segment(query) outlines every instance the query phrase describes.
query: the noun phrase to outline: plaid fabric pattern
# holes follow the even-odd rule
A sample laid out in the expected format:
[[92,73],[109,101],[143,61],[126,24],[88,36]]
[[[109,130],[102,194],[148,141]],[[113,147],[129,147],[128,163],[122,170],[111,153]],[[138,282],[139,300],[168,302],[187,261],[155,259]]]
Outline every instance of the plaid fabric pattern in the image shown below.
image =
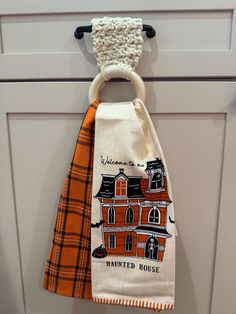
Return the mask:
[[91,212],[92,190],[93,161],[94,145],[95,114],[100,101],[96,99],[88,108],[84,118],[80,129],[72,159],[64,184],[60,197],[53,236],[49,254],[44,271],[43,288],[51,292],[70,297],[92,299],[91,286]]

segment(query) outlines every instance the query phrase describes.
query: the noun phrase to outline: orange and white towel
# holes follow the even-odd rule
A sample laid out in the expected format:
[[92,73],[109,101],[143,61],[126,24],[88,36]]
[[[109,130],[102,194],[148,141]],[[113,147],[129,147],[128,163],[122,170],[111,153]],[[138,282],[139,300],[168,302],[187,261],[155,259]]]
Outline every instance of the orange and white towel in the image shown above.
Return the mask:
[[101,103],[97,110],[95,120],[95,139],[93,169],[91,235],[92,267],[92,299],[98,303],[115,304],[141,307],[155,310],[174,309],[175,283],[175,237],[176,233],[173,200],[169,175],[163,152],[157,135],[149,115],[142,101],[137,98],[133,101],[114,103]]

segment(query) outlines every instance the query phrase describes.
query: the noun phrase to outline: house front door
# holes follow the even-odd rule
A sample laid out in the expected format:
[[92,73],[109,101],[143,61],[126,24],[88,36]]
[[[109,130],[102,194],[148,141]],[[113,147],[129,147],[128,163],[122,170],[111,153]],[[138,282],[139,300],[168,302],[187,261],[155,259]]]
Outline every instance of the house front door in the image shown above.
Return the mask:
[[154,259],[156,260],[157,259],[158,247],[159,246],[158,241],[155,237],[152,237],[148,238],[148,239],[146,243],[145,252],[145,258]]

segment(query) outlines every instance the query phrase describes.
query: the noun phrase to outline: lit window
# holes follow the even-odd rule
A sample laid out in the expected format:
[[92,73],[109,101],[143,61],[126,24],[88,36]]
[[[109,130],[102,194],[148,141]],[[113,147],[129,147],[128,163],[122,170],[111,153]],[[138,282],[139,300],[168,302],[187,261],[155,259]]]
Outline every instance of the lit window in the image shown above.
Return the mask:
[[126,236],[125,246],[125,250],[128,251],[132,251],[133,239],[131,235],[132,234],[128,234],[127,238]]
[[158,208],[154,206],[149,212],[148,218],[148,222],[150,223],[154,223],[159,224],[160,222],[160,212]]
[[130,206],[129,206],[126,211],[126,221],[124,221],[128,224],[132,224],[134,221],[134,212],[132,207]]
[[108,209],[108,224],[114,224],[115,222],[115,210],[113,206],[110,206]]
[[126,196],[127,192],[126,191],[127,186],[126,185],[126,181],[122,179],[123,180],[117,180],[116,183],[116,196]]
[[114,234],[110,234],[108,238],[108,244],[110,249],[115,249],[116,247],[116,236]]
[[151,185],[151,189],[160,189],[163,185],[163,175],[161,171],[157,171],[159,172],[155,172],[152,178]]

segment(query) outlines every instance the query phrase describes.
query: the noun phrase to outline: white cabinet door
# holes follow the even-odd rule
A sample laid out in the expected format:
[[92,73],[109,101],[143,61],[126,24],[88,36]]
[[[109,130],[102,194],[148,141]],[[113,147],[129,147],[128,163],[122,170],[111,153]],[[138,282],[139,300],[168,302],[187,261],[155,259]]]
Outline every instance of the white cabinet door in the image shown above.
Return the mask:
[[[177,243],[176,308],[173,313],[180,314],[235,314],[234,295],[236,288],[236,277],[234,269],[236,262],[236,255],[233,249],[236,236],[236,229],[234,225],[236,218],[235,204],[236,158],[236,84],[227,82],[197,82],[191,81],[173,82],[146,82],[148,98],[146,104],[157,130],[166,158],[172,183],[178,231]],[[87,106],[87,94],[90,83],[76,82],[0,83],[0,163],[1,167],[0,186],[0,234],[1,242],[0,269],[1,279],[0,312],[4,314],[37,314],[114,313],[147,313],[145,310],[94,304],[88,301],[77,300],[52,294],[42,288],[43,271],[51,240],[60,192],[62,188],[82,119]],[[130,83],[107,83],[102,98],[108,100],[123,100],[134,97]]]
[[157,36],[150,40],[144,35],[143,56],[137,70],[142,77],[214,77],[219,76],[223,77],[236,76],[236,25],[235,21],[236,15],[236,0],[200,0],[196,1],[180,0],[165,1],[161,0],[131,0],[124,3],[116,1],[101,0],[97,2],[70,0],[50,1],[10,0],[1,0],[0,9],[0,25],[1,29],[0,52],[0,79],[85,78],[93,78],[98,71],[92,49],[92,40],[90,35],[86,34],[82,40],[75,39],[74,34],[76,27],[84,25],[89,25],[92,18],[106,15],[113,16],[121,16],[142,17],[143,23],[152,25],[157,31]]

